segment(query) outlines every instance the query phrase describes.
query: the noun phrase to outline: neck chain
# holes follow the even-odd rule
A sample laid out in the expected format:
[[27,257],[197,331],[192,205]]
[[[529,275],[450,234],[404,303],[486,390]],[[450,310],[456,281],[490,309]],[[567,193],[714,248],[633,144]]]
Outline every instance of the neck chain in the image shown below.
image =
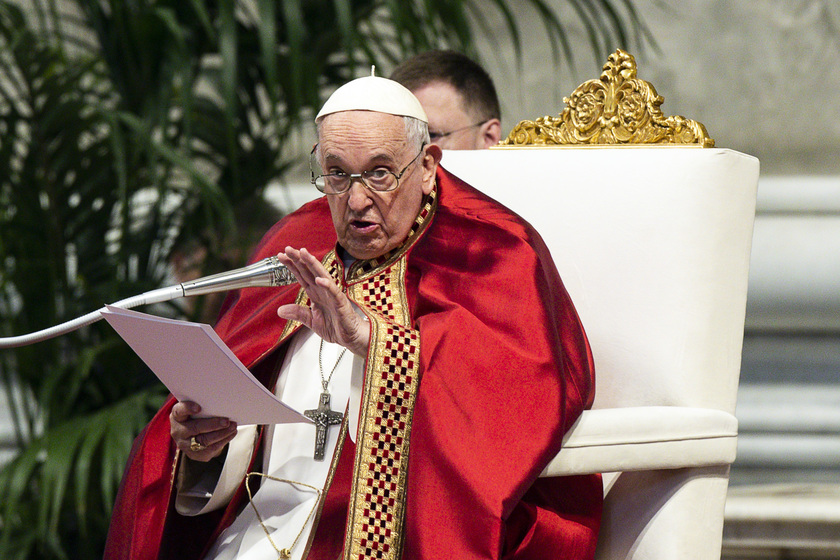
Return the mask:
[[[295,546],[303,533],[313,514],[320,501],[322,490],[316,487],[302,482],[278,478],[258,472],[248,472],[245,478],[245,485],[248,495],[250,503],[270,543],[278,555],[278,560],[287,560],[291,558],[292,550]],[[270,480],[306,487],[316,492],[318,497],[310,511],[301,529],[289,547],[281,549],[276,545],[257,508],[253,501],[253,497],[249,484],[249,478],[252,476],[260,476]]]
[[324,372],[322,362],[322,357],[324,342],[321,338],[319,349],[319,369],[321,381],[322,389],[324,392],[328,392],[328,386],[330,382],[332,377],[335,372],[345,353],[348,348],[343,348],[338,358],[329,375],[325,380],[324,376]]
[[316,429],[315,440],[315,448],[313,458],[317,461],[323,461],[325,455],[327,431],[330,426],[340,424],[343,419],[343,414],[332,410],[330,406],[330,394],[328,390],[329,383],[347,349],[343,348],[339,356],[328,377],[325,380],[322,363],[322,354],[324,342],[321,338],[319,353],[319,366],[322,390],[320,395],[318,409],[304,410],[304,415],[314,421]]

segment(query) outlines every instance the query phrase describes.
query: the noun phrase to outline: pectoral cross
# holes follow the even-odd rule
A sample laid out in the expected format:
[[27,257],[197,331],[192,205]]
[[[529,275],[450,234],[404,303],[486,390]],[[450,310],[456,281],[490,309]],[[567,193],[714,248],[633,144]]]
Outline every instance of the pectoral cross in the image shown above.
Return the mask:
[[327,431],[330,426],[340,424],[343,419],[343,414],[339,412],[331,410],[330,403],[330,393],[325,391],[320,394],[319,407],[316,409],[305,410],[304,415],[309,418],[315,423],[316,429],[314,460],[319,461],[324,461],[326,442]]

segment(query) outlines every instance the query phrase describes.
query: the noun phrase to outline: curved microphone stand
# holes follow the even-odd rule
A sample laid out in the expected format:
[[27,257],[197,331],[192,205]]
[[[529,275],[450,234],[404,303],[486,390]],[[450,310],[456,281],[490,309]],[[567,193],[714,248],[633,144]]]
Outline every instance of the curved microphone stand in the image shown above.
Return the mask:
[[[115,302],[112,306],[127,309],[143,305],[163,302],[182,297],[199,295],[248,287],[262,287],[285,286],[296,282],[295,276],[275,257],[270,257],[246,267],[201,278],[196,280],[154,290]],[[72,331],[102,319],[105,307],[64,323],[32,333],[19,336],[0,338],[0,349],[19,347],[49,339]]]

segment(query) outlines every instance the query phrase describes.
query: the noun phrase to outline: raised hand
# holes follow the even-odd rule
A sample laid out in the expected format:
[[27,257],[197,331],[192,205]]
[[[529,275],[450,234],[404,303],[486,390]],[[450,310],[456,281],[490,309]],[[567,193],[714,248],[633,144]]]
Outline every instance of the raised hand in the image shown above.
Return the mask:
[[290,304],[280,306],[277,312],[280,317],[300,322],[328,342],[336,343],[346,347],[353,353],[362,357],[366,357],[370,338],[369,325],[357,314],[348,298],[336,284],[322,264],[304,248],[299,250],[287,246],[285,250],[277,255],[281,262],[291,270],[309,297],[309,306]]

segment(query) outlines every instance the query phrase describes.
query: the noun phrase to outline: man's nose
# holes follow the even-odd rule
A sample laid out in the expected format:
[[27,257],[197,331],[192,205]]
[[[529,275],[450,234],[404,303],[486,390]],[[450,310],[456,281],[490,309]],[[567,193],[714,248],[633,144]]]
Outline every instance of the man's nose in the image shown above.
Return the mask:
[[360,177],[359,178],[353,177],[348,190],[348,205],[352,211],[362,210],[371,204],[371,196],[370,189],[365,185]]

